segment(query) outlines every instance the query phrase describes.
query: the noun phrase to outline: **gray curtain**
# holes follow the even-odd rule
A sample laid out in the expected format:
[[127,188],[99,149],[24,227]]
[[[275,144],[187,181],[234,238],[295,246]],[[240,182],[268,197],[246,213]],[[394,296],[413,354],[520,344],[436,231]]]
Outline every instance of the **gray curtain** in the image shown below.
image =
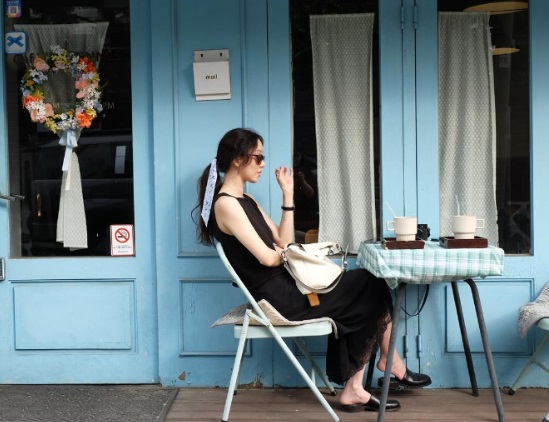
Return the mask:
[[372,84],[372,40],[374,21],[374,14],[350,14],[346,15],[326,15],[310,17],[313,64],[314,98],[317,146],[319,213],[319,241],[338,241],[344,248],[348,246],[350,251],[357,251],[361,241],[376,236],[374,163],[373,149]]
[[451,216],[458,213],[472,215],[485,219],[485,228],[478,230],[477,235],[488,238],[490,244],[498,245],[497,211],[495,194],[496,164],[496,139],[495,106],[489,13],[440,12],[439,17],[439,82],[438,91],[439,117],[440,235],[451,236]]

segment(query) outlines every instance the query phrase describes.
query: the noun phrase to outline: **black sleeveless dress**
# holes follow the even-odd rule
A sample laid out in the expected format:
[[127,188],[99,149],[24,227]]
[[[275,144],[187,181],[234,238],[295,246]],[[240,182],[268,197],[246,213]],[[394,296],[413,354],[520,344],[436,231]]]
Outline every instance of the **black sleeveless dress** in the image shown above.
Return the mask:
[[[364,367],[376,345],[380,340],[391,319],[392,311],[392,296],[385,281],[374,276],[364,269],[355,269],[347,271],[335,289],[326,294],[320,295],[320,306],[310,307],[307,297],[297,289],[295,282],[282,265],[275,267],[263,266],[248,249],[242,245],[236,237],[225,233],[220,230],[213,214],[214,236],[222,245],[229,261],[256,300],[265,299],[289,320],[302,320],[323,317],[331,317],[338,327],[338,339],[333,334],[329,336],[326,360],[326,373],[332,382],[342,384]],[[265,244],[273,249],[274,238],[256,203],[250,196],[235,197],[243,208],[251,223]],[[214,203],[221,196],[231,196],[220,192],[214,199]]]

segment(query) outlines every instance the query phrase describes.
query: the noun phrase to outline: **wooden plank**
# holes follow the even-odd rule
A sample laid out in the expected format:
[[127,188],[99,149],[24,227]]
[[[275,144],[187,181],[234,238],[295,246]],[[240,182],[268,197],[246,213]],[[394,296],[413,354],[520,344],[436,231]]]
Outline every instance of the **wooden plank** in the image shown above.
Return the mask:
[[[387,413],[385,418],[386,422],[395,421],[418,422],[423,421],[470,421],[478,422],[491,421],[498,422],[497,413],[491,389],[481,389],[479,397],[473,397],[469,389],[404,389],[390,392],[390,397],[399,400],[402,407],[400,411]],[[229,420],[234,422],[241,421],[261,421],[331,421],[330,417],[308,389],[259,389],[255,390],[241,390],[234,396]],[[181,389],[165,418],[165,422],[212,421],[220,421],[226,397],[226,389]],[[549,389],[519,389],[514,396],[510,396],[502,389],[502,399],[507,422],[540,422],[549,410]],[[338,397],[325,396],[343,421],[362,421],[377,420],[377,412],[367,412],[345,413],[338,409]]]

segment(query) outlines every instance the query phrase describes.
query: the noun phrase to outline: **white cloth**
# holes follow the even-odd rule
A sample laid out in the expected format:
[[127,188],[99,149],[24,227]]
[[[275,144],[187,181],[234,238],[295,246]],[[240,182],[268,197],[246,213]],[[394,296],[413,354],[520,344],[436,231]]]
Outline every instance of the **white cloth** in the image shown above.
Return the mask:
[[[57,225],[57,235],[56,240],[63,243],[63,246],[74,250],[87,248],[87,230],[81,180],[80,169],[77,155],[72,151],[69,171],[63,173],[59,211]],[[66,184],[70,184],[70,190],[66,189]]]
[[[284,317],[266,300],[262,299],[257,303],[269,320],[274,326],[294,326],[317,322],[329,322],[332,324],[335,337],[338,338],[337,331],[337,327],[334,321],[328,317],[324,317],[299,321],[292,321],[288,320]],[[211,326],[212,328],[220,325],[235,324],[242,324],[245,313],[250,306],[249,304],[242,304],[232,309],[215,321]],[[260,323],[252,319],[250,321],[250,325],[261,325]]]
[[521,337],[525,337],[530,328],[536,324],[541,319],[549,316],[549,283],[547,283],[535,301],[534,301],[522,306],[519,310],[518,317],[518,323]]
[[496,136],[495,103],[489,13],[451,12],[440,12],[439,17],[439,83],[438,87],[439,115],[439,154],[440,232],[441,236],[452,236],[451,223],[451,216],[458,213],[472,215],[485,219],[485,228],[478,230],[477,235],[488,238],[490,244],[498,245],[497,207],[495,194],[496,168]]
[[319,241],[336,241],[351,252],[357,252],[360,242],[376,236],[374,162],[373,139],[372,53],[374,14],[350,14],[346,15],[326,15],[310,17],[313,64],[314,97],[318,169],[319,223]]

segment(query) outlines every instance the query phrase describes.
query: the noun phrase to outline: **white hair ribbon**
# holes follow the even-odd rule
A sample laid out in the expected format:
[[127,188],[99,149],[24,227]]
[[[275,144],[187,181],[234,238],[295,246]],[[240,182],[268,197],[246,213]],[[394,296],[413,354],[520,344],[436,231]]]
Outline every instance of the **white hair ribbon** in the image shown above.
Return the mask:
[[77,129],[69,129],[61,132],[59,143],[60,145],[65,146],[65,152],[62,167],[62,171],[67,173],[67,182],[65,186],[65,190],[70,190],[70,183],[71,161],[72,157],[73,149],[77,147],[81,132],[81,128]]
[[213,158],[210,164],[210,168],[203,202],[201,214],[203,220],[206,226],[208,225],[211,209],[217,178],[217,159]]

